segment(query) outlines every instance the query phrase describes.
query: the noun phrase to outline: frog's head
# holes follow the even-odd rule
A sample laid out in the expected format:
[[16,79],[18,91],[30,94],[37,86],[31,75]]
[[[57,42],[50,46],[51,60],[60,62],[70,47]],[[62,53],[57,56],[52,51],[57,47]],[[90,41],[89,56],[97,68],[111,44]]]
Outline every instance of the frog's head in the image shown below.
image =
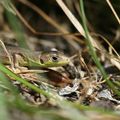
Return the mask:
[[54,48],[52,49],[48,52],[42,52],[40,56],[40,63],[46,66],[51,67],[63,66],[69,63],[69,61],[70,61],[68,57],[63,54],[63,53],[59,51]]

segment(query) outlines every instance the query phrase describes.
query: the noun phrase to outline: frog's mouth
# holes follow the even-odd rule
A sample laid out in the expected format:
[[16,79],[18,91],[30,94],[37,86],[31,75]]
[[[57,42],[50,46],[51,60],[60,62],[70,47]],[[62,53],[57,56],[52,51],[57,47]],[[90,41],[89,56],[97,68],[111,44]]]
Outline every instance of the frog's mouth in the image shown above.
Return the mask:
[[29,64],[30,66],[43,67],[58,67],[63,66],[69,63],[69,59],[67,59],[63,61],[54,62],[52,61],[47,61],[43,63],[37,61],[37,62],[31,59],[29,59]]

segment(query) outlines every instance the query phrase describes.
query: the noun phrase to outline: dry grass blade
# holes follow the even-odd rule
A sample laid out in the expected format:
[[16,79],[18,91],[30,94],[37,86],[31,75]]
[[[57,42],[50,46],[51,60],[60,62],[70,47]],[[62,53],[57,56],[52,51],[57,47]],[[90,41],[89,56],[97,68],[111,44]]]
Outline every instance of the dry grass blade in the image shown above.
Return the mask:
[[113,13],[119,24],[120,24],[120,20],[118,16],[111,3],[110,0],[106,0],[106,1]]
[[62,0],[56,0],[56,1],[62,9],[66,15],[70,20],[75,27],[81,34],[82,35],[85,37],[85,33],[83,28],[81,24],[79,22],[70,11],[63,2]]
[[[92,34],[95,35],[97,37],[98,36],[102,38],[109,46],[109,48],[111,48],[117,56],[119,59],[120,57],[120,55],[118,53],[109,41],[103,36],[97,33],[98,34],[94,33]],[[102,50],[103,50],[103,49],[102,48]]]
[[[114,66],[116,66],[120,71],[120,55],[118,53],[108,40],[104,37],[99,34],[93,34],[97,36],[99,35],[109,46],[109,50],[111,51],[110,54],[106,51],[103,51],[101,48],[100,53],[101,53],[105,55],[111,62]],[[116,55],[116,56],[112,54],[112,50]]]
[[8,58],[10,62],[12,68],[15,68],[13,66],[13,62],[11,57],[7,49],[2,40],[0,40],[1,45],[7,55]]
[[25,19],[15,7],[13,5],[13,8],[19,18],[29,30],[33,33],[37,35],[42,35],[55,36],[64,36],[62,35],[70,36],[75,35],[76,36],[81,34],[77,33],[59,33],[45,32],[37,32]]
[[[62,0],[56,0],[56,1],[61,8],[69,19],[75,27],[81,34],[83,36],[86,38],[84,30],[82,26],[78,20],[76,18],[67,7]],[[90,40],[92,44],[95,48],[100,49],[100,44],[99,46],[97,42],[93,40],[93,38],[89,35]]]
[[111,63],[114,65],[120,70],[120,60],[119,60],[115,58],[110,58]]
[[50,17],[43,11],[39,8],[30,2],[26,0],[18,0],[18,1],[27,6],[34,10],[37,14],[38,12],[38,16],[39,15],[44,19],[51,25],[56,28],[56,29],[62,33],[63,33],[62,37],[66,40],[67,40],[68,43],[76,49],[78,50],[79,48],[75,46],[78,46],[76,42],[72,41],[74,40],[78,41],[80,44],[84,44],[84,42],[80,40],[80,39],[73,35],[68,36],[64,36],[64,32],[65,34],[69,34],[69,31],[68,31],[64,28],[58,23]]
[[12,0],[1,0],[0,2],[7,10],[15,15],[16,15],[15,11],[13,10],[13,6],[14,6],[11,1]]

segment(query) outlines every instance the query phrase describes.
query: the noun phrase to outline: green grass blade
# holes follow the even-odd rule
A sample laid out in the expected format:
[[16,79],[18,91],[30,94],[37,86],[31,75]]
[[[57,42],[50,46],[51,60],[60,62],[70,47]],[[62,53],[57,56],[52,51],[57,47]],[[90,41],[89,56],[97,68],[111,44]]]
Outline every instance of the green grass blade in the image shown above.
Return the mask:
[[98,58],[95,52],[94,48],[91,43],[90,38],[89,32],[86,24],[86,19],[85,15],[84,8],[83,0],[79,0],[80,2],[80,8],[82,19],[83,26],[85,33],[87,45],[88,45],[90,54],[91,54],[93,60],[99,69],[101,73],[106,81],[108,85],[114,92],[116,94],[120,96],[120,92],[116,89],[113,83],[108,79],[108,75],[106,73],[99,60],[98,59]]

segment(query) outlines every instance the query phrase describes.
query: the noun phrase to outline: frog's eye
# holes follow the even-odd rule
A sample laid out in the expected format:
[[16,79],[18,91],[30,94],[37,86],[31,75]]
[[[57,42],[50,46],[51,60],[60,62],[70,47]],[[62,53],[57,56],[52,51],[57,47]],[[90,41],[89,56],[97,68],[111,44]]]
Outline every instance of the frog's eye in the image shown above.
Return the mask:
[[58,62],[58,56],[52,56],[51,58],[52,62]]
[[52,54],[51,57],[51,61],[54,62],[58,62],[59,60],[59,56],[55,54]]

